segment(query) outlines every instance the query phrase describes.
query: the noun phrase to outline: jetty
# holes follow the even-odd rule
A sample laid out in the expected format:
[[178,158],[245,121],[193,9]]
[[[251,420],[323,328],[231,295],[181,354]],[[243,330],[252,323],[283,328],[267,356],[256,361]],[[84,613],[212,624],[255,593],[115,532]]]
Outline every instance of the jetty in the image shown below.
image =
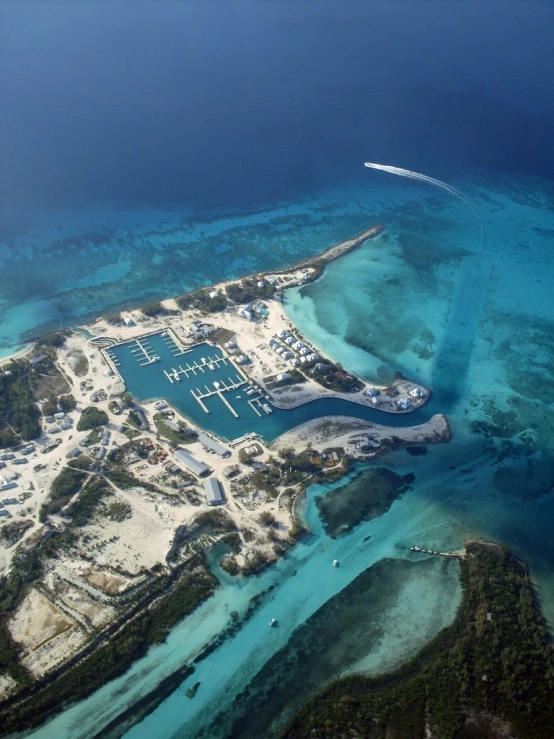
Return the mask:
[[434,550],[430,550],[422,548],[418,546],[412,546],[408,548],[410,551],[420,553],[433,555],[438,556],[454,558],[462,559],[466,556],[464,551],[458,552],[442,552]]
[[241,387],[246,384],[246,380],[237,375],[235,380],[229,377],[227,381],[220,380],[213,383],[215,389],[211,389],[206,385],[204,385],[205,391],[198,388],[190,390],[192,395],[202,408],[206,414],[210,412],[202,401],[217,394],[231,413],[238,419],[239,415],[230,403],[224,396],[224,393],[229,392]]

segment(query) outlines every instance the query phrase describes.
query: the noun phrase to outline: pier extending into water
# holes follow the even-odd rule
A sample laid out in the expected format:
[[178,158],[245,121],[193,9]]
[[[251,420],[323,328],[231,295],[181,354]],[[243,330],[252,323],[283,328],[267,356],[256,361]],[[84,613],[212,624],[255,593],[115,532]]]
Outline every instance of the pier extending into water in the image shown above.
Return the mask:
[[192,395],[202,408],[206,414],[210,412],[202,401],[206,398],[218,395],[225,405],[236,419],[240,416],[224,396],[223,392],[229,392],[237,389],[247,384],[246,380],[237,375],[235,381],[230,378],[226,381],[220,380],[213,383],[215,389],[211,390],[207,385],[204,386],[206,390],[205,392],[198,388],[189,390]]
[[[170,372],[164,370],[165,375],[171,383],[181,381],[181,379],[189,379],[190,375],[198,376],[199,373],[204,374],[218,369],[222,366],[228,366],[230,363],[226,357],[211,357],[203,357],[201,362],[194,361],[192,365],[188,362],[184,368],[180,363],[177,369],[172,367]],[[182,350],[180,354],[190,353],[191,350],[186,351]]]
[[155,353],[147,339],[143,338],[136,338],[131,344],[131,353],[138,359],[139,366],[143,366],[151,364],[154,362],[160,361],[160,356]]
[[177,336],[172,328],[168,328],[167,330],[163,331],[160,335],[163,341],[168,348],[171,353],[174,357],[180,356],[184,354],[190,353],[192,350],[189,348],[184,348],[179,342]]

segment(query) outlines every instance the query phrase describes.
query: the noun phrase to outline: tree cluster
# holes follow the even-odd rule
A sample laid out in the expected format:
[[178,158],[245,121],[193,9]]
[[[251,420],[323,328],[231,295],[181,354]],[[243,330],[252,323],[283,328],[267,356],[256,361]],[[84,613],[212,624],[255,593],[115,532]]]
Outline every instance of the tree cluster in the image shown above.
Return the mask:
[[44,523],[49,515],[58,513],[70,500],[74,495],[80,491],[87,477],[86,473],[70,467],[64,467],[60,474],[55,478],[50,487],[50,492],[48,501],[41,506],[39,513],[39,520]]
[[154,301],[143,304],[140,309],[145,316],[152,317],[165,313],[165,310],[161,302],[157,301]]
[[250,303],[258,299],[268,299],[272,298],[275,292],[275,286],[264,281],[263,286],[258,285],[259,280],[247,278],[239,282],[227,285],[225,289],[227,296],[234,302],[238,304]]
[[67,394],[58,397],[52,396],[42,405],[42,412],[44,416],[50,416],[60,411],[67,413],[76,408],[76,401],[73,395]]
[[0,374],[0,448],[15,446],[23,441],[27,441],[38,438],[41,434],[40,415],[38,408],[34,402],[29,380],[29,374],[30,368],[28,363],[12,362],[7,366],[8,373]]
[[83,431],[95,429],[108,423],[109,419],[106,413],[102,410],[93,406],[89,406],[83,410],[79,419],[77,426],[77,431]]

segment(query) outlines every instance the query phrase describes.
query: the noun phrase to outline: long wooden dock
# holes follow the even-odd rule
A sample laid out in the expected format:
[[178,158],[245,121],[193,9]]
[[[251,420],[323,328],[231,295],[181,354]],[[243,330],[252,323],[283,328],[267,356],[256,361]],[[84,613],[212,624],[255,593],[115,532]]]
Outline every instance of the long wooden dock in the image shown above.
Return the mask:
[[218,394],[221,400],[223,401],[235,418],[238,418],[239,416],[237,412],[235,410],[230,404],[224,396],[221,390],[218,389]]
[[248,400],[248,403],[254,412],[256,413],[258,417],[262,417],[262,415],[256,406],[255,400]]
[[202,401],[202,398],[207,396],[201,396],[196,394],[194,390],[191,389],[191,393],[194,398],[199,404],[206,414],[210,413],[208,409]]

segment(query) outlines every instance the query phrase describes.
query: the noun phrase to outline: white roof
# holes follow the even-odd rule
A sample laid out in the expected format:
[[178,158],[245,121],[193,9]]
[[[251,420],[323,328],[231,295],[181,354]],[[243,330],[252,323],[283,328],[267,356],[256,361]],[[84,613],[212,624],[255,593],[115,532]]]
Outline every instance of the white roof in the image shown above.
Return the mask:
[[196,459],[193,455],[179,448],[175,453],[176,461],[181,464],[190,471],[199,476],[204,474],[209,471],[209,467],[201,461]]
[[213,477],[209,477],[204,482],[204,488],[208,504],[211,505],[216,505],[224,502],[224,499],[221,485],[219,481]]

